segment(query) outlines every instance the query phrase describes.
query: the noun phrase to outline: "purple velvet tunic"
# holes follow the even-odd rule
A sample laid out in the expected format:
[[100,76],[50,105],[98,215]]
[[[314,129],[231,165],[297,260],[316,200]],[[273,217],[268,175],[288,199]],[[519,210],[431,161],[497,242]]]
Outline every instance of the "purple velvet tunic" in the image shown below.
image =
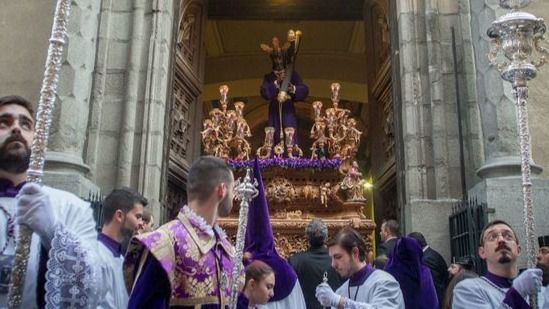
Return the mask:
[[403,294],[406,309],[433,308],[438,308],[438,301],[431,273],[428,267],[423,264],[422,260],[423,252],[419,244],[415,239],[407,237],[401,237],[396,244],[392,256],[384,270],[394,276],[399,283]]
[[[294,101],[303,101],[308,95],[309,91],[308,86],[304,84],[300,76],[294,70],[290,82],[296,87],[295,94],[288,93],[291,98],[283,103],[282,108],[282,116],[283,128],[292,127],[296,129],[296,134],[294,134],[294,143],[298,145],[297,132],[297,119],[294,105]],[[262,97],[270,102],[269,105],[269,109],[268,126],[275,127],[274,146],[280,142],[280,129],[279,106],[277,99],[279,91],[275,84],[276,77],[274,73],[265,74],[260,90]]]
[[128,289],[131,293],[128,308],[148,308],[187,307],[194,308],[196,304],[203,308],[224,308],[228,305],[231,284],[230,277],[233,267],[234,249],[221,229],[217,227],[213,228],[186,206],[181,211],[176,219],[164,225],[155,231],[134,237],[128,249],[124,269],[126,284]]

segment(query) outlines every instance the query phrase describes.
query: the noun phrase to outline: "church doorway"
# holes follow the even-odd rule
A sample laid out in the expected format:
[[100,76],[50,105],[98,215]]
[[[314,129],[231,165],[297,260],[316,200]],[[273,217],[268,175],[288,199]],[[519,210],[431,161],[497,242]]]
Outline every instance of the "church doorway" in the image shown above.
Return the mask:
[[305,157],[311,157],[310,147],[313,141],[309,136],[315,119],[311,102],[322,101],[326,109],[331,106],[331,83],[340,83],[340,107],[349,109],[358,123],[357,128],[363,132],[356,157],[366,185],[368,204],[365,215],[378,223],[387,218],[401,219],[400,187],[397,181],[398,143],[395,102],[393,76],[394,66],[391,55],[391,8],[388,0],[317,1],[313,0],[276,0],[270,1],[220,0],[192,0],[178,3],[175,45],[171,123],[170,163],[168,169],[168,203],[164,211],[166,218],[173,216],[185,198],[185,178],[191,161],[203,152],[200,131],[211,110],[219,105],[219,87],[226,84],[229,88],[229,97],[232,102],[241,101],[245,103],[244,114],[252,133],[250,140],[252,154],[264,143],[264,129],[267,124],[268,104],[260,95],[259,90],[264,75],[271,71],[271,62],[268,55],[260,49],[261,42],[270,45],[273,36],[279,37],[281,42],[285,42],[288,29],[302,30],[303,36],[294,67],[309,88],[309,97],[295,104],[298,123],[297,134]]

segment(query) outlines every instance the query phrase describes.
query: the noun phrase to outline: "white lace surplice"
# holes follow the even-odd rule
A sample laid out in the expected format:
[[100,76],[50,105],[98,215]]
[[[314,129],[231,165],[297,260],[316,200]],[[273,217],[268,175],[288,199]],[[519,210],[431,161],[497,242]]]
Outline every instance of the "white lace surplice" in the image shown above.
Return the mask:
[[[102,280],[100,269],[101,264],[98,260],[96,254],[98,242],[92,211],[88,203],[67,192],[47,187],[43,187],[49,196],[57,221],[55,232],[49,251],[48,268],[46,275],[46,308],[96,308],[98,299],[100,294],[99,285]],[[37,235],[33,234],[22,303],[22,308],[37,308],[36,297],[36,289],[40,251],[40,239]],[[0,248],[6,242],[7,216],[0,211]],[[0,204],[14,216],[16,199],[4,197],[0,199]],[[12,241],[5,250],[4,255],[12,255],[16,249]],[[0,307],[6,307],[7,294],[0,294]]]

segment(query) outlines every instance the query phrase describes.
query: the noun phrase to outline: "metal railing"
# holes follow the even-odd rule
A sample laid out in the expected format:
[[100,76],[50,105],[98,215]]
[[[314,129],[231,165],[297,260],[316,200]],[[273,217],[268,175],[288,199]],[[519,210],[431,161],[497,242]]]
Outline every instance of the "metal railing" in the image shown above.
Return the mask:
[[102,206],[103,196],[99,193],[95,193],[97,192],[91,193],[90,191],[87,198],[83,198],[83,200],[89,202],[91,207],[93,211],[93,216],[95,220],[96,224],[96,228],[99,232],[101,230],[103,223],[103,210]]
[[485,274],[486,270],[486,264],[478,255],[478,250],[480,239],[480,234],[488,219],[486,203],[481,203],[474,199],[468,199],[458,202],[453,206],[452,213],[449,218],[449,222],[452,262],[466,258],[470,258],[474,263],[474,270],[480,275]]

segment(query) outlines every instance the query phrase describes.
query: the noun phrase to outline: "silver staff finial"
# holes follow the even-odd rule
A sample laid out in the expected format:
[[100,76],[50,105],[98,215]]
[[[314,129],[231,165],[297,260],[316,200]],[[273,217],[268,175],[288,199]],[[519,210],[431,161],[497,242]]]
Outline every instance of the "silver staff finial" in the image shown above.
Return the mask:
[[243,178],[237,180],[235,184],[235,198],[240,201],[239,220],[236,240],[235,249],[234,266],[232,274],[230,302],[231,309],[236,309],[238,294],[240,288],[239,279],[243,268],[242,261],[244,250],[245,237],[247,226],[249,203],[257,196],[259,192],[257,188],[258,184],[257,180],[253,176],[253,170],[247,167],[246,174]]

